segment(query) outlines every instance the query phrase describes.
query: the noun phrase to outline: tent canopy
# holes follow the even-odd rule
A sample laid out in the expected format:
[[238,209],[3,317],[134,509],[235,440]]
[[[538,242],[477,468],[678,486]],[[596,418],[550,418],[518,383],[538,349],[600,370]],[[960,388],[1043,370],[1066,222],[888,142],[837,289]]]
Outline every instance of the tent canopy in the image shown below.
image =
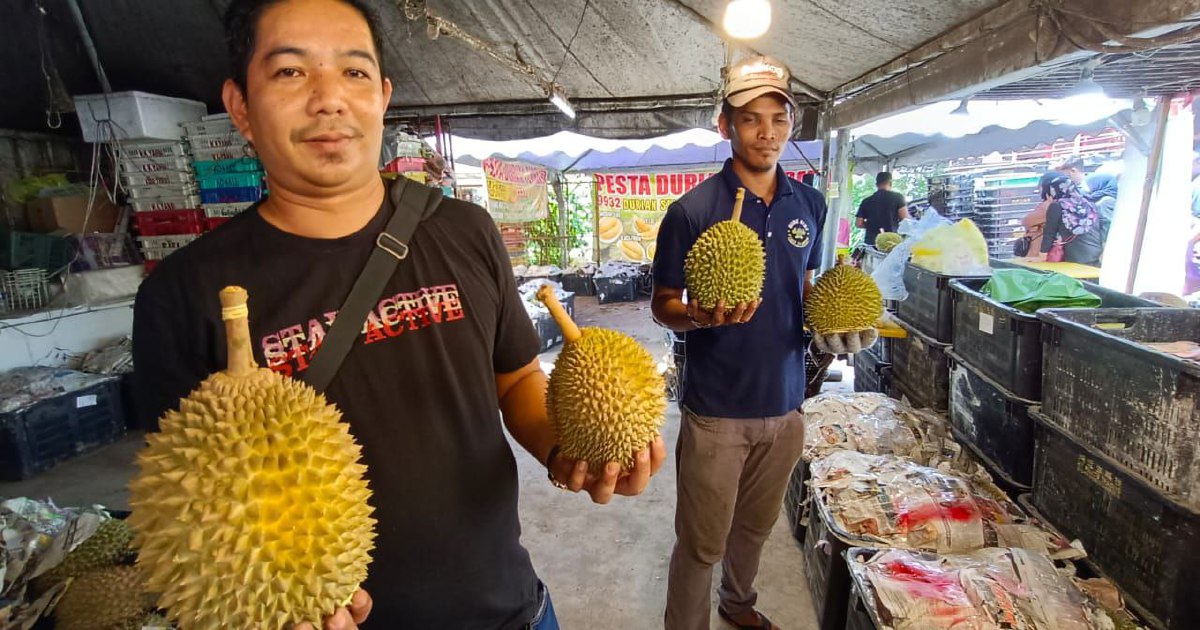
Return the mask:
[[[720,164],[731,156],[730,145],[726,141],[712,145],[690,144],[677,148],[653,146],[645,150],[623,148],[612,151],[593,150],[577,156],[562,152],[539,155],[528,152],[503,158],[535,164],[559,171],[568,169],[583,172],[607,170],[642,169],[666,167],[687,167]],[[821,157],[821,143],[817,141],[789,143],[779,161],[786,163],[811,164],[818,168]],[[457,158],[457,163],[478,166],[486,156],[467,155]]]
[[[386,41],[382,57],[395,87],[392,104],[397,116],[444,114],[458,117],[452,127],[458,135],[502,139],[533,137],[566,128],[602,137],[652,137],[680,129],[707,126],[726,53],[719,26],[727,0],[562,0],[555,2],[500,0],[367,0],[378,14]],[[795,70],[794,90],[809,103],[819,101],[825,93],[997,4],[1000,0],[852,0],[839,6],[829,0],[773,0],[774,24],[767,35],[753,42],[753,51],[774,55]],[[230,0],[77,0],[100,62],[115,91],[134,90],[204,101],[212,112],[221,111],[220,88],[229,68],[220,18]],[[0,99],[0,127],[46,132],[48,94],[55,94],[56,109],[69,107],[69,95],[101,92],[67,0],[10,0],[0,27],[0,90],[13,98]],[[556,82],[581,112],[576,121],[564,117],[547,101],[546,87]],[[74,121],[68,118],[63,132],[75,133]],[[483,113],[502,118],[477,118]]]

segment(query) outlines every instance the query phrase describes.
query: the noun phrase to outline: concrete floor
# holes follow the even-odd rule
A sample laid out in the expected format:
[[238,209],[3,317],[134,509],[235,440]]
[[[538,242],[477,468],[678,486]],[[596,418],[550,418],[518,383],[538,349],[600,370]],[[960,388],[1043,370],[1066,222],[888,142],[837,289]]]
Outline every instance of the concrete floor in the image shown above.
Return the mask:
[[[577,495],[553,488],[546,479],[544,467],[514,443],[521,483],[520,508],[525,544],[542,579],[549,585],[562,627],[568,630],[610,628],[648,629],[661,627],[666,590],[668,561],[674,541],[673,523],[675,498],[674,445],[679,430],[680,414],[673,403],[669,408],[664,433],[669,453],[668,461],[643,495],[635,498],[618,497],[607,506],[593,505],[586,494]],[[0,483],[0,497],[25,496],[54,499],[58,505],[102,504],[114,509],[127,509],[127,484],[133,473],[132,459],[143,443],[141,433],[134,433],[105,449],[58,466],[33,479],[15,483]],[[757,582],[760,609],[782,628],[803,629],[817,626],[805,581],[802,556],[782,513],[766,545]],[[650,320],[649,301],[599,306],[594,298],[577,298],[576,317],[581,326],[607,326],[624,331],[645,345],[658,358],[669,352],[663,331]],[[729,628],[715,616],[715,587],[712,628]],[[549,365],[558,352],[555,348],[541,357]],[[849,388],[849,381],[827,386],[838,389]],[[720,581],[720,568],[714,570],[714,586]]]

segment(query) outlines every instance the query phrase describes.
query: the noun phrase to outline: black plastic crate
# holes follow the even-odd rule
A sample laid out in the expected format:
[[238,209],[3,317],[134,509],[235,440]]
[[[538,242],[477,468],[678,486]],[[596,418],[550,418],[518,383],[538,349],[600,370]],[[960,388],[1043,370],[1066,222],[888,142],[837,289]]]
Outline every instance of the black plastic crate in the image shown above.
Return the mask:
[[790,477],[784,500],[785,513],[787,517],[792,534],[796,541],[803,544],[805,539],[806,528],[808,488],[806,484],[810,477],[809,463],[802,458],[796,462]]
[[[1042,400],[1042,323],[1037,316],[1001,303],[983,294],[981,290],[988,280],[981,279],[959,279],[951,282],[954,296],[954,313],[953,344],[955,351],[970,365],[1018,397],[1035,401]],[[1156,307],[1154,303],[1085,282],[1086,288],[1102,298],[1102,308]]]
[[861,590],[857,583],[852,580],[849,600],[847,608],[845,626],[846,630],[877,630],[878,628],[870,613],[866,607]]
[[875,347],[853,354],[854,382],[854,392],[872,392],[890,394],[890,388],[892,365],[882,360],[880,344],[877,343]]
[[895,340],[892,349],[892,361],[891,378],[897,395],[907,397],[913,406],[943,412],[949,409],[949,345],[939,343],[918,332],[905,322],[899,321],[906,330],[909,336]]
[[25,479],[49,469],[58,463],[88,452],[115,441],[124,433],[125,419],[119,379],[113,379],[42,401],[22,410],[0,414],[0,478],[11,481]]
[[966,364],[952,352],[951,356],[955,363],[951,369],[950,386],[950,418],[956,441],[966,445],[988,469],[999,485],[1012,494],[1029,492],[1033,477],[1034,421],[1030,413],[1033,402],[1021,399]]
[[596,293],[596,288],[591,275],[571,274],[564,274],[561,278],[561,283],[564,291],[568,291],[580,296],[594,296]]
[[1032,502],[1042,517],[1067,536],[1082,541],[1091,562],[1117,585],[1132,609],[1156,627],[1175,630],[1200,628],[1200,515],[1173,502],[1118,463],[1044,422],[1038,424]]
[[1200,310],[1188,309],[1149,308],[1145,309],[1043,310],[1038,315],[1043,322],[1043,413],[1051,423],[1131,470],[1173,500],[1200,512],[1200,364],[1150,349],[1141,343],[1173,342],[1200,339]]
[[905,269],[904,282],[909,295],[907,299],[899,303],[898,316],[910,324],[920,332],[943,344],[950,344],[953,340],[952,335],[954,320],[953,292],[950,286],[951,280],[965,276],[952,276],[936,273],[909,263]]
[[606,278],[596,277],[594,281],[599,304],[637,301],[639,293],[639,279],[634,277]]
[[819,630],[841,630],[845,627],[851,580],[848,567],[843,556],[849,545],[831,532],[822,510],[815,503],[811,510],[803,550],[805,574]]

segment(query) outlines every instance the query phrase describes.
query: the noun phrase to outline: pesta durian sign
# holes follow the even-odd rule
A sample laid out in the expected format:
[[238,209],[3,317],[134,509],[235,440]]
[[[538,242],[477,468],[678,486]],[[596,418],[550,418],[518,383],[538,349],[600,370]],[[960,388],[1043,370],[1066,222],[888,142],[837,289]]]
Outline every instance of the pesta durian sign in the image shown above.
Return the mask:
[[491,158],[487,158],[482,165],[486,181],[489,212],[497,223],[524,223],[543,219],[548,216],[548,170],[543,167]]
[[[653,261],[659,225],[668,208],[674,201],[720,171],[716,168],[709,170],[682,172],[633,173],[594,173],[595,206],[598,217],[597,231],[600,248],[600,261],[620,261],[646,263]],[[798,180],[812,171],[790,170],[784,168],[788,177]]]

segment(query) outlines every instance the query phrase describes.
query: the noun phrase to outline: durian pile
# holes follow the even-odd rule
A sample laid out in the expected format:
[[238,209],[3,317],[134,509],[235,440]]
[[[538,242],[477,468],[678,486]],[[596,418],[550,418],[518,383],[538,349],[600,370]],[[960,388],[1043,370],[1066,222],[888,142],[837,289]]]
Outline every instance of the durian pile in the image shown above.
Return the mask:
[[549,379],[547,398],[547,410],[564,456],[574,460],[586,460],[592,473],[600,474],[608,461],[618,462],[626,470],[633,467],[636,452],[646,448],[659,433],[666,409],[665,382],[649,352],[635,340],[617,331],[597,328],[578,328],[558,301],[552,288],[546,285],[537,293],[563,331],[564,345]]
[[873,279],[858,268],[845,264],[838,264],[820,276],[805,301],[804,307],[806,322],[809,328],[823,336],[857,332],[872,329],[883,314],[883,304],[881,292]]
[[875,246],[878,251],[885,253],[889,253],[904,240],[902,235],[892,232],[885,232],[877,235],[875,242]]
[[56,630],[139,630],[144,626],[163,628],[170,627],[165,621],[159,622],[155,612],[157,596],[147,591],[142,571],[130,563],[135,555],[131,546],[134,533],[124,520],[112,519],[104,521],[97,530],[64,558],[61,564],[36,578],[31,585],[34,594],[41,595],[66,581],[66,590],[53,609]]
[[738,188],[732,218],[715,224],[702,233],[685,257],[685,281],[689,298],[697,300],[701,308],[712,310],[721,300],[730,310],[740,303],[750,304],[760,298],[765,276],[765,251],[762,241],[754,231],[740,221],[745,194],[745,188]]
[[337,410],[309,386],[254,364],[245,290],[229,286],[220,295],[228,345],[228,369],[211,376],[160,421],[161,432],[147,435],[148,446],[138,455],[139,472],[131,485],[132,524],[139,553],[138,562],[150,590],[161,593],[159,604],[182,630],[229,628],[282,628],[307,620],[319,628],[323,617],[348,603],[366,576],[374,537],[372,511],[359,448]]

